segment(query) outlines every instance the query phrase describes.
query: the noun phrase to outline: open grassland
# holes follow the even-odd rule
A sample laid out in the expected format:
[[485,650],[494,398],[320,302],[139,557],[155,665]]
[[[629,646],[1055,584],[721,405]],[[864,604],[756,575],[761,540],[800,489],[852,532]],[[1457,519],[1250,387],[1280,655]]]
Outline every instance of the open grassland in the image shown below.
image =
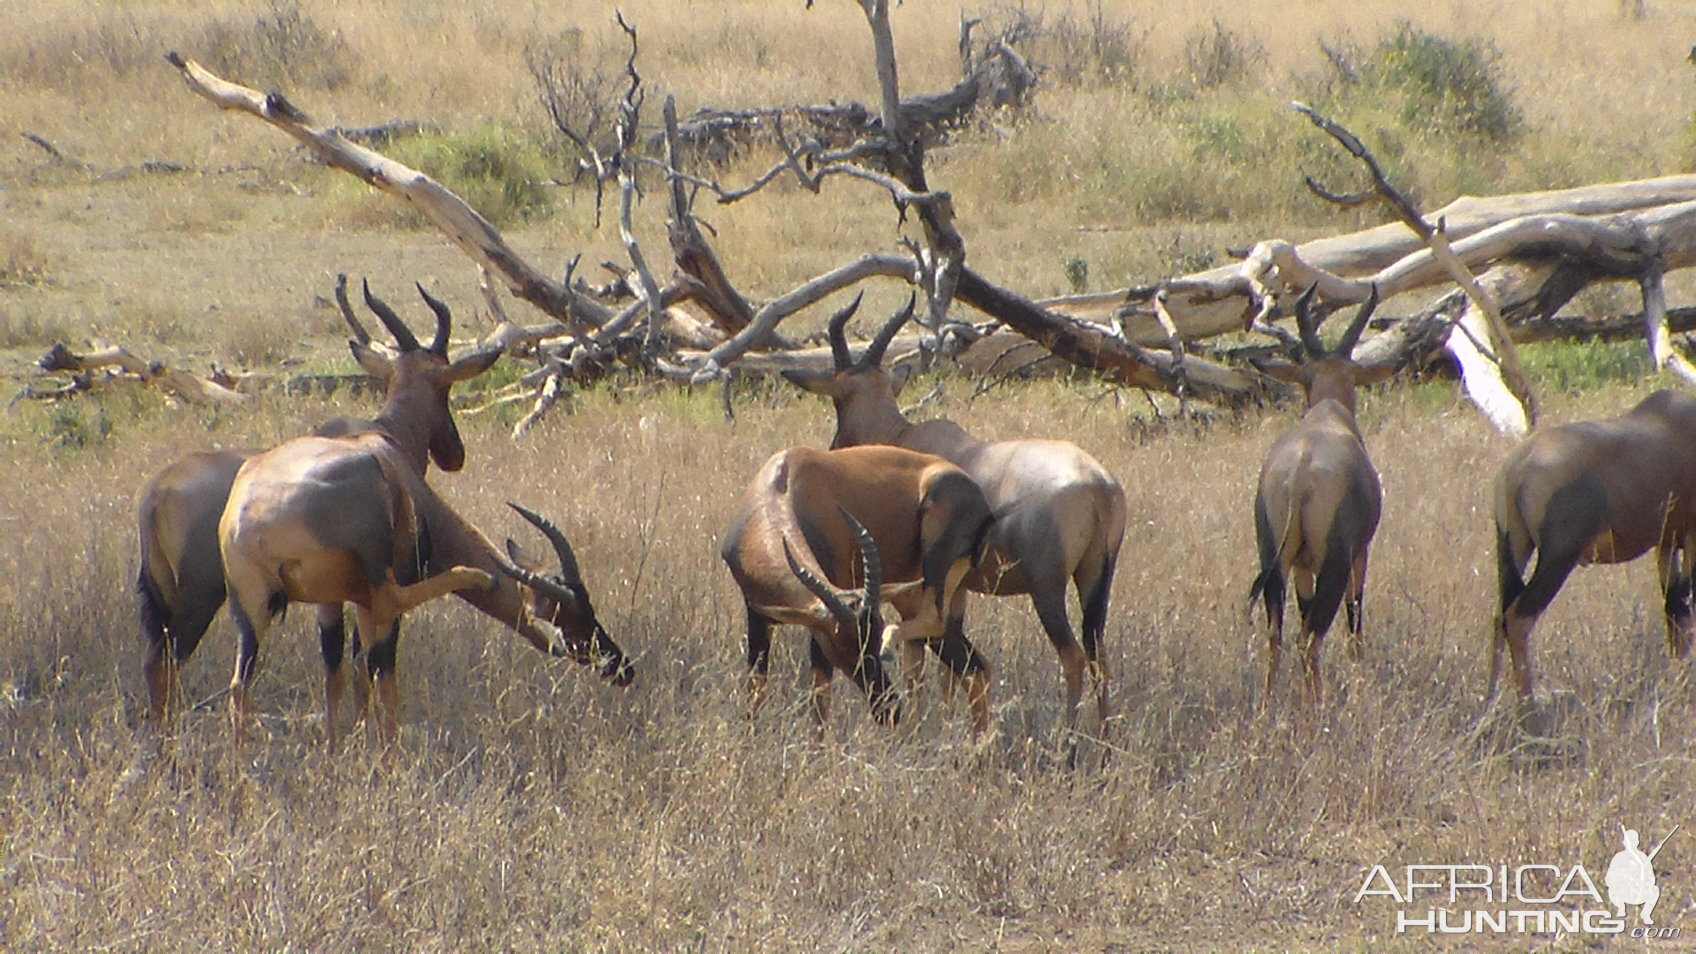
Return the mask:
[[[1249,501],[1258,461],[1290,412],[1192,426],[1149,424],[1141,396],[1051,383],[988,393],[951,378],[938,408],[984,436],[1062,435],[1086,447],[1127,485],[1131,517],[1106,638],[1119,722],[1074,772],[1057,761],[1058,669],[1025,600],[973,601],[968,628],[994,666],[995,734],[974,746],[959,711],[930,711],[909,737],[880,730],[844,683],[822,746],[803,706],[804,646],[792,635],[775,645],[773,702],[750,726],[743,707],[742,613],[715,546],[741,484],[774,449],[828,439],[829,407],[781,387],[747,386],[726,423],[715,396],[616,383],[574,397],[519,445],[507,439],[510,415],[463,417],[469,466],[431,481],[493,537],[530,533],[502,504],[515,499],[557,519],[572,537],[604,622],[639,665],[634,687],[613,690],[447,599],[410,616],[400,658],[407,695],[400,749],[381,764],[357,742],[337,760],[323,755],[316,640],[298,607],[267,646],[249,747],[233,753],[218,693],[231,668],[233,629],[221,619],[184,675],[188,695],[214,705],[181,718],[165,758],[141,764],[132,497],[147,475],[189,447],[268,445],[369,403],[263,395],[253,408],[217,413],[167,408],[154,392],[121,390],[55,407],[24,403],[0,415],[0,948],[22,950],[1427,950],[1424,935],[1396,938],[1391,904],[1352,901],[1372,863],[1584,864],[1599,878],[1624,822],[1653,838],[1696,820],[1689,667],[1667,662],[1650,566],[1579,570],[1539,628],[1534,651],[1558,720],[1554,739],[1526,746],[1499,725],[1476,734],[1494,582],[1486,493],[1506,445],[1440,381],[1367,395],[1361,417],[1387,491],[1367,600],[1367,661],[1326,653],[1338,691],[1322,713],[1254,716],[1262,648],[1242,610],[1254,563]],[[423,280],[476,328],[472,270],[436,234],[410,227],[389,201],[301,161],[275,131],[192,98],[158,56],[173,47],[251,84],[279,86],[325,123],[429,119],[455,134],[504,136],[542,163],[562,161],[536,105],[525,56],[546,45],[610,69],[618,40],[599,3],[463,6],[410,0],[263,4],[10,2],[0,6],[0,372],[16,377],[51,341],[107,336],[150,358],[271,369],[286,360],[350,371],[326,297],[335,271],[365,276],[416,321],[405,283]],[[1354,224],[1302,196],[1299,171],[1338,172],[1283,104],[1298,95],[1337,105],[1425,199],[1686,170],[1692,81],[1684,12],[1664,4],[1633,20],[1605,1],[1517,5],[1352,3],[1134,5],[1118,1],[1045,8],[1048,24],[1100,14],[1113,46],[1040,92],[1036,111],[963,136],[934,156],[933,176],[957,194],[971,256],[990,274],[1032,293],[1069,291],[1080,259],[1095,289],[1150,279],[1269,235],[1300,237]],[[862,24],[850,3],[630,0],[650,86],[694,106],[873,98]],[[1316,38],[1367,55],[1404,20],[1433,35],[1487,44],[1523,121],[1509,140],[1431,129],[1393,103],[1331,87]],[[709,214],[731,272],[751,296],[768,295],[898,235],[881,196],[838,183],[816,198],[788,188]],[[1551,422],[1616,412],[1651,388],[1630,351],[1546,348],[1533,356]],[[584,191],[551,187],[545,205],[511,222],[515,244],[546,266],[622,256]],[[909,90],[952,83],[959,4],[914,0],[894,15]],[[1696,842],[1680,832],[1658,857],[1661,923],[1696,931]],[[18,131],[37,132],[99,169],[52,165]],[[98,176],[152,158],[185,164],[177,175]],[[1581,939],[1543,937],[1536,944],[1576,951]],[[643,237],[664,240],[650,203]]]
[[[587,398],[516,447],[486,421],[467,427],[472,465],[435,483],[491,533],[524,534],[500,501],[522,499],[569,528],[610,632],[638,657],[637,685],[618,691],[568,663],[549,661],[457,602],[436,603],[410,618],[401,656],[408,699],[400,750],[378,768],[359,743],[338,760],[324,756],[316,642],[298,610],[268,646],[249,749],[233,754],[221,705],[183,718],[170,758],[137,775],[138,650],[131,599],[130,498],[142,473],[206,437],[194,419],[148,419],[79,452],[17,447],[6,458],[0,585],[3,940],[15,949],[118,948],[833,950],[1424,949],[1389,937],[1393,907],[1352,901],[1369,865],[1445,861],[1605,863],[1623,820],[1657,834],[1692,816],[1688,668],[1667,663],[1648,566],[1579,572],[1540,629],[1537,658],[1563,712],[1557,741],[1522,750],[1503,734],[1475,738],[1492,582],[1485,484],[1506,444],[1438,385],[1371,398],[1362,418],[1386,481],[1386,518],[1374,556],[1366,662],[1328,653],[1337,701],[1316,717],[1254,718],[1262,652],[1242,609],[1254,551],[1247,504],[1255,462],[1288,417],[1145,435],[1113,403],[1042,386],[945,408],[988,434],[1068,433],[1126,480],[1133,516],[1106,641],[1120,717],[1105,765],[1097,748],[1076,773],[1056,764],[1057,666],[1023,600],[975,601],[969,629],[994,665],[995,736],[974,748],[959,710],[930,713],[909,739],[879,729],[846,683],[838,686],[828,743],[816,745],[802,696],[803,644],[793,636],[776,644],[774,702],[750,727],[743,716],[740,607],[713,546],[737,489],[772,447],[821,439],[826,427],[822,403],[782,393],[749,398],[729,425],[707,397]],[[227,679],[234,631],[221,620],[185,674],[190,698],[212,698]],[[1696,853],[1676,836],[1657,860],[1671,925],[1688,914]],[[295,404],[219,425],[213,440],[260,444],[304,423]],[[1562,418],[1628,403],[1637,391],[1618,386],[1548,409]]]

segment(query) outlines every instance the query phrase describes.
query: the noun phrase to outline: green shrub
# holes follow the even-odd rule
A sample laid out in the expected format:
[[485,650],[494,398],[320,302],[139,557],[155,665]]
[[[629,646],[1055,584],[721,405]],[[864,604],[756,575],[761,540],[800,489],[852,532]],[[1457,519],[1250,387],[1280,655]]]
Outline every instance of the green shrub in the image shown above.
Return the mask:
[[1064,258],[1062,265],[1067,284],[1071,291],[1075,293],[1082,293],[1088,290],[1089,278],[1089,261],[1082,256],[1073,254]]
[[1501,55],[1493,45],[1477,40],[1456,41],[1433,35],[1404,22],[1377,46],[1360,77],[1374,95],[1393,91],[1401,96],[1401,118],[1410,125],[1475,136],[1491,142],[1504,143],[1514,140],[1523,132],[1525,118],[1506,87],[1500,64]]
[[[500,126],[487,126],[473,131],[430,133],[398,141],[388,150],[389,157],[425,172],[465,201],[496,226],[505,227],[545,214],[551,206],[552,192],[548,184],[550,165],[539,145]],[[419,227],[425,224],[418,214],[410,212],[406,223]]]

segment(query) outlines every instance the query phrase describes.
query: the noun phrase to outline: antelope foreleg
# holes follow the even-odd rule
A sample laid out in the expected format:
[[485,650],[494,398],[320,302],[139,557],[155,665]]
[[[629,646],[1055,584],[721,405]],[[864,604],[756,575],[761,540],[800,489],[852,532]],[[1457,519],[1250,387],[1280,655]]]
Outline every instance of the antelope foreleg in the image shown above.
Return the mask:
[[763,701],[768,682],[769,660],[772,622],[758,613],[749,604],[746,608],[749,715],[750,719],[757,713]]
[[1358,662],[1364,658],[1364,638],[1363,599],[1367,568],[1367,552],[1363,549],[1356,557],[1352,565],[1344,603],[1349,632],[1348,653],[1351,659]]
[[315,613],[316,623],[320,641],[321,657],[325,667],[325,726],[327,751],[333,755],[337,751],[340,734],[339,711],[347,680],[347,668],[344,664],[345,652],[345,628],[344,615],[340,604],[318,604]]
[[1688,538],[1681,538],[1675,542],[1657,549],[1657,560],[1664,602],[1666,635],[1669,653],[1676,658],[1685,658],[1691,649],[1691,630],[1693,587],[1693,573],[1691,565],[1691,545],[1694,541]]
[[420,605],[429,601],[459,590],[490,588],[495,582],[494,577],[485,571],[467,566],[459,565],[441,573],[408,585],[398,583],[390,567],[384,583],[374,589],[371,596],[371,613],[376,617],[388,620],[396,619]]
[[362,632],[386,634],[366,649],[366,657],[375,692],[373,697],[374,719],[380,742],[385,751],[391,749],[398,737],[398,720],[401,702],[401,693],[398,674],[399,619],[384,621],[370,610],[360,607],[357,612],[358,624]]
[[829,697],[833,666],[815,635],[809,642],[809,652],[811,676],[810,699],[813,714],[819,735],[820,741],[824,740],[829,716]]

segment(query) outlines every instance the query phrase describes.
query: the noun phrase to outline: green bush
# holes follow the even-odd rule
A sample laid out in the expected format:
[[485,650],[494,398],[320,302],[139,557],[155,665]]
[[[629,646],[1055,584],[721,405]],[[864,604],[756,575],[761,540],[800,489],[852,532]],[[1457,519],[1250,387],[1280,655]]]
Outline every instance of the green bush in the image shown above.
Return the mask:
[[1377,45],[1360,77],[1372,93],[1395,92],[1401,96],[1401,118],[1411,126],[1475,136],[1491,142],[1504,143],[1514,140],[1524,131],[1524,117],[1505,85],[1500,64],[1501,54],[1492,45],[1476,40],[1456,41],[1433,35],[1404,22]]
[[[545,214],[551,206],[552,190],[546,184],[551,166],[538,144],[499,126],[488,126],[473,131],[426,134],[396,142],[387,152],[390,157],[423,171],[455,193],[496,226],[505,227]],[[413,225],[424,225],[420,217]]]

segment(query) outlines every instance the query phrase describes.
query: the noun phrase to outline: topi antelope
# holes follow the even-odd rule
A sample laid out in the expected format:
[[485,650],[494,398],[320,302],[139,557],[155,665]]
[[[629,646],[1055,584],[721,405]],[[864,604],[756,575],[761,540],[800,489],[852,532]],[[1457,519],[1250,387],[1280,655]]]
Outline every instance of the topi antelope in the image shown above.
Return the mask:
[[[893,724],[900,709],[880,661],[880,630],[885,644],[899,643],[909,680],[916,680],[924,645],[931,644],[955,678],[965,682],[975,733],[988,726],[988,667],[963,633],[963,603],[955,593],[979,552],[994,519],[980,489],[962,470],[939,458],[894,447],[862,447],[827,451],[798,446],[772,456],[751,481],[723,538],[720,552],[742,593],[747,611],[747,656],[752,700],[757,708],[766,686],[772,625],[795,624],[812,630],[810,649],[814,714],[822,730],[828,711],[828,691],[833,672],[841,670],[867,693],[875,718]],[[881,594],[887,594],[904,622],[884,631],[878,613]],[[854,558],[861,555],[865,570],[858,596],[853,592]]]
[[[216,528],[240,466],[257,451],[219,450],[193,453],[166,466],[144,486],[137,503],[140,564],[136,586],[147,649],[143,668],[150,698],[150,717],[156,724],[163,718],[174,690],[177,669],[194,652],[226,596]],[[452,385],[482,373],[498,358],[498,352],[475,353],[450,362],[447,355],[452,315],[446,305],[417,287],[436,319],[436,336],[426,348],[393,310],[364,287],[364,300],[395,340],[398,349],[379,349],[355,316],[345,297],[345,276],[338,276],[337,300],[353,334],[348,346],[360,366],[383,384],[388,398],[375,420],[335,419],[313,431],[323,437],[375,431],[388,435],[420,475],[432,459],[444,470],[457,471],[463,467],[465,452],[447,401]],[[327,665],[339,665],[345,644],[342,608],[337,604],[317,607],[321,645]]]
[[[372,432],[333,438],[312,436],[296,439],[246,461],[238,474],[218,529],[232,612],[241,635],[231,687],[232,717],[239,740],[257,654],[267,630],[288,603],[354,604],[360,632],[388,634],[366,651],[366,667],[376,684],[377,729],[385,746],[395,741],[400,697],[396,661],[399,616],[422,603],[453,591],[480,611],[503,622],[541,650],[598,667],[619,686],[630,683],[632,667],[596,619],[570,547],[556,528],[528,511],[519,511],[549,537],[561,565],[558,575],[545,575],[513,545],[506,556],[432,491],[385,434]],[[340,661],[326,653],[326,709],[329,746],[334,750],[338,729],[337,715],[345,677]]]
[[1304,692],[1310,703],[1319,703],[1322,690],[1319,666],[1320,647],[1341,603],[1346,609],[1352,658],[1362,654],[1362,602],[1369,547],[1380,517],[1381,487],[1355,419],[1355,388],[1389,378],[1395,365],[1358,365],[1349,357],[1378,301],[1376,286],[1333,350],[1323,347],[1312,314],[1313,287],[1297,299],[1296,316],[1305,358],[1299,365],[1277,360],[1258,362],[1260,369],[1274,378],[1302,387],[1309,407],[1302,419],[1273,442],[1260,472],[1254,512],[1260,571],[1251,588],[1249,604],[1263,596],[1270,633],[1265,699],[1270,699],[1280,663],[1287,580],[1293,580],[1302,622]]
[[[1496,481],[1494,511],[1499,579],[1499,608],[1495,619],[1486,710],[1496,697],[1504,647],[1509,650],[1523,718],[1535,719],[1535,698],[1528,646],[1531,630],[1576,565],[1627,562],[1654,548],[1656,553],[1669,651],[1680,659],[1689,653],[1696,556],[1696,398],[1663,389],[1650,395],[1621,417],[1561,425],[1534,434],[1508,454]],[[1535,552],[1537,563],[1528,580],[1523,576]]]
[[[808,391],[832,398],[838,420],[832,448],[885,444],[939,456],[962,468],[981,487],[996,518],[986,543],[983,559],[966,577],[964,590],[993,595],[1029,595],[1045,632],[1057,652],[1066,688],[1067,728],[1073,727],[1087,669],[1096,693],[1098,716],[1105,730],[1109,715],[1107,670],[1099,655],[1115,568],[1126,522],[1124,490],[1094,458],[1070,442],[1031,439],[979,441],[949,419],[910,422],[896,401],[907,377],[880,367],[887,346],[913,313],[912,300],[878,331],[857,362],[852,358],[843,330],[861,300],[857,299],[831,318],[827,326],[834,366],[831,372],[785,370],[785,379]],[[1076,587],[1082,610],[1082,650],[1075,639],[1067,608],[1067,580]]]

